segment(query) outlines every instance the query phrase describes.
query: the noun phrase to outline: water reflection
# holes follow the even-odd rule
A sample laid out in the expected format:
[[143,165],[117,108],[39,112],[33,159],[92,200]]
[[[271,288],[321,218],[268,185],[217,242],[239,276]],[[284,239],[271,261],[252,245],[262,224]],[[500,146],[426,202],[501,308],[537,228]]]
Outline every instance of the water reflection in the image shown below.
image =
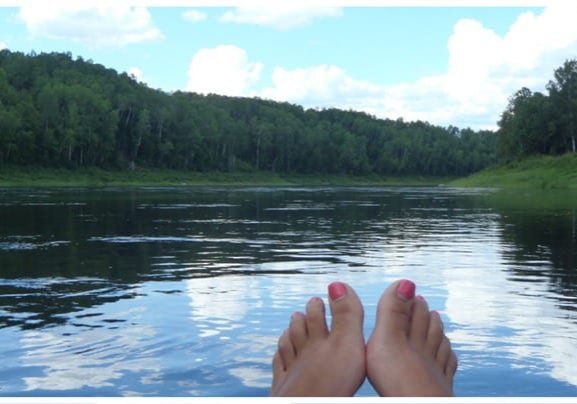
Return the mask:
[[[133,357],[140,347],[156,337],[157,331],[149,326],[138,326],[123,327],[122,332],[112,332],[99,323],[93,325],[85,323],[71,323],[69,327],[74,332],[67,332],[60,329],[56,332],[48,330],[30,330],[22,333],[21,346],[23,353],[20,366],[38,369],[37,375],[22,377],[26,390],[55,391],[77,391],[88,387],[97,389],[110,387],[127,372],[140,372],[145,369],[150,373],[158,372],[160,368],[156,358],[143,355]],[[79,331],[83,326],[89,329]]]
[[[577,252],[575,218],[577,199],[563,194],[513,194],[484,190],[465,191],[442,188],[351,188],[281,189],[147,188],[143,189],[67,190],[7,190],[0,194],[0,344],[5,362],[0,367],[4,394],[149,395],[264,395],[270,382],[270,358],[293,310],[301,310],[310,296],[326,297],[326,284],[339,279],[353,284],[365,304],[365,335],[371,334],[376,303],[386,284],[401,277],[414,279],[431,306],[440,310],[462,364],[456,392],[466,395],[577,395],[577,373],[570,370],[577,357],[576,324]],[[369,386],[364,386],[360,395],[374,394]]]

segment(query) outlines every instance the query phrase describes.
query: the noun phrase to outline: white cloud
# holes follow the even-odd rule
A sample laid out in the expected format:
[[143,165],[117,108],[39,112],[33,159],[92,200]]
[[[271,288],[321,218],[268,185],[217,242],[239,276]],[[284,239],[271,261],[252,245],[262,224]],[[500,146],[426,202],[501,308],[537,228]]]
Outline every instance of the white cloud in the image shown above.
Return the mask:
[[273,72],[273,87],[263,89],[260,95],[266,98],[278,100],[287,100],[297,102],[303,102],[309,106],[322,106],[331,104],[338,100],[344,100],[348,103],[359,102],[368,96],[377,96],[379,92],[379,87],[363,81],[353,79],[341,68],[331,65],[322,65],[306,68],[301,68],[293,70],[287,70],[281,67],[276,67]]
[[553,70],[569,58],[577,56],[577,26],[571,18],[577,14],[577,2],[555,2],[538,15],[529,12],[521,14],[503,38],[476,20],[464,19],[456,23],[448,42],[449,60],[447,73],[440,75],[423,77],[417,81],[389,86],[380,86],[353,78],[337,66],[318,66],[289,70],[278,67],[273,70],[273,86],[262,90],[260,95],[267,98],[297,103],[309,107],[334,107],[362,110],[380,117],[393,118],[402,117],[407,120],[424,120],[437,124],[477,128],[494,128],[511,95],[523,86],[542,91],[545,85],[552,77]]
[[252,86],[260,79],[261,73],[263,67],[262,63],[249,63],[247,54],[243,49],[230,45],[222,45],[215,48],[205,49],[199,50],[193,57],[189,66],[187,90],[200,93],[215,93],[232,96],[250,95]]
[[127,72],[129,76],[133,76],[137,81],[141,82],[143,79],[143,73],[141,69],[137,67],[131,67]]
[[[444,74],[423,77],[415,81],[386,86],[368,82],[352,76],[341,67],[332,65],[318,65],[288,70],[278,65],[272,69],[272,85],[256,90],[263,67],[262,63],[250,62],[244,49],[233,46],[222,46],[211,49],[204,49],[195,54],[190,65],[188,90],[204,93],[212,92],[226,95],[255,96],[281,101],[286,101],[314,108],[334,107],[364,111],[382,118],[428,121],[437,125],[493,129],[510,96],[523,86],[542,92],[556,69],[567,59],[577,57],[577,26],[571,17],[577,15],[577,2],[562,1],[552,3],[539,14],[528,12],[521,14],[506,34],[501,36],[474,20],[464,19],[457,22],[447,43],[449,53],[448,68]],[[252,22],[273,25],[271,14],[258,20],[255,8]],[[248,22],[250,14],[245,10],[243,17]]]
[[132,7],[122,2],[115,4],[108,2],[97,3],[91,2],[86,3],[78,2],[49,2],[41,3],[30,1],[24,3],[19,12],[19,16],[31,34],[54,39],[63,39],[87,44],[93,46],[123,45],[141,42],[160,40],[163,36],[159,29],[153,25],[150,14],[146,8],[140,7]]
[[251,24],[270,27],[280,30],[285,30],[304,25],[316,18],[329,17],[338,17],[342,15],[342,11],[339,7],[305,6],[299,2],[274,2],[268,1],[268,2],[238,7],[234,10],[228,11],[221,16],[220,21],[230,23],[247,24]]
[[1,41],[0,42],[0,51],[4,49],[7,49],[8,48],[7,44]]
[[182,14],[183,19],[189,22],[190,22],[194,23],[203,21],[207,19],[207,15],[197,10],[193,9],[185,10]]

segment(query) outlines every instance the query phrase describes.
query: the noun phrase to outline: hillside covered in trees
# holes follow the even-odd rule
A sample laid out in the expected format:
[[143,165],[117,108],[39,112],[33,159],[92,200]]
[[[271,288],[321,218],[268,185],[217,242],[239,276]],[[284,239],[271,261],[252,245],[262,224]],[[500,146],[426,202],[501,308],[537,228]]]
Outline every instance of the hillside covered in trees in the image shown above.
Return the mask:
[[499,152],[502,158],[506,160],[520,159],[532,155],[558,155],[577,151],[577,59],[566,61],[562,66],[555,70],[554,77],[546,86],[547,94],[532,91],[524,87],[517,92],[510,98],[508,106],[501,116],[498,133],[499,139]]
[[3,50],[0,54],[0,165],[38,165],[46,167],[97,167],[109,169],[132,169],[136,167],[152,167],[194,171],[269,171],[277,173],[314,174],[460,176],[474,172],[496,162],[497,138],[493,132],[441,127],[422,122],[377,119],[365,113],[332,109],[323,110],[305,109],[299,106],[253,98],[239,98],[178,92],[171,94],[150,88],[128,76],[81,58],[59,53],[29,55]]

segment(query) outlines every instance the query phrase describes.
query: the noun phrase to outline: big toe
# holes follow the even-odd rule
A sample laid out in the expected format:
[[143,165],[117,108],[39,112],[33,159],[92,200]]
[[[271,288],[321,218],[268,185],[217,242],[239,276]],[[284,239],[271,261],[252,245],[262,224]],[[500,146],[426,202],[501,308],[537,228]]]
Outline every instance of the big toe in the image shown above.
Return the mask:
[[385,344],[394,343],[400,340],[406,341],[410,326],[412,306],[414,302],[415,292],[415,285],[412,281],[406,280],[399,280],[390,285],[381,296],[377,306],[377,313],[376,322],[372,337]]
[[340,282],[334,282],[328,286],[330,307],[332,317],[331,324],[331,335],[349,335],[362,337],[362,330],[364,313],[361,301],[354,290],[347,284]]

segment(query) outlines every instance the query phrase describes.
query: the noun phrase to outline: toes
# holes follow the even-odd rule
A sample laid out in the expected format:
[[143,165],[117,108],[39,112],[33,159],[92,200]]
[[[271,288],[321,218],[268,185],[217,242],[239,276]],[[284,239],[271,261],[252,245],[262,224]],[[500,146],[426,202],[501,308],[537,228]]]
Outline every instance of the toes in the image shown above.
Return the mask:
[[277,350],[274,355],[272,363],[273,373],[273,378],[270,391],[270,395],[273,396],[277,393],[280,385],[281,385],[284,378],[286,374],[286,370],[282,361],[279,351]]
[[275,377],[280,374],[284,373],[285,369],[286,370],[281,356],[278,350],[274,354],[272,363],[273,371],[273,377]]
[[285,330],[279,339],[278,344],[278,352],[280,357],[280,361],[283,366],[283,369],[286,370],[293,363],[296,358],[295,349],[291,341],[288,330]]
[[394,343],[400,340],[406,341],[410,324],[411,309],[414,302],[415,284],[408,280],[401,280],[395,282],[388,287],[383,294],[380,299],[377,306],[377,314],[375,328],[373,334],[375,338],[384,342]]
[[458,367],[458,362],[457,357],[454,351],[451,351],[451,354],[448,362],[445,369],[445,374],[449,383],[452,388],[453,385],[453,379]]
[[426,347],[427,352],[432,358],[436,357],[440,346],[443,340],[444,334],[442,321],[438,312],[434,311],[430,311],[430,319],[429,326],[427,334]]
[[351,287],[344,283],[339,282],[335,282],[330,284],[328,288],[330,300],[330,307],[332,316],[331,333],[337,334],[347,334],[362,335],[362,327],[364,314],[362,305],[356,293]]
[[319,297],[315,297],[310,299],[307,305],[306,310],[306,323],[307,327],[308,335],[311,339],[316,339],[323,338],[327,336],[329,332],[327,327],[325,315],[325,307],[323,301]]
[[289,333],[290,339],[294,347],[296,355],[300,353],[306,343],[307,337],[307,330],[306,319],[304,314],[299,312],[295,312],[291,317],[289,329]]
[[449,339],[445,336],[444,336],[437,352],[436,359],[435,359],[440,369],[444,372],[451,356],[451,347]]
[[409,338],[414,347],[421,351],[424,348],[426,343],[431,315],[430,316],[428,305],[425,299],[421,296],[418,296],[414,301],[412,308],[409,333]]

